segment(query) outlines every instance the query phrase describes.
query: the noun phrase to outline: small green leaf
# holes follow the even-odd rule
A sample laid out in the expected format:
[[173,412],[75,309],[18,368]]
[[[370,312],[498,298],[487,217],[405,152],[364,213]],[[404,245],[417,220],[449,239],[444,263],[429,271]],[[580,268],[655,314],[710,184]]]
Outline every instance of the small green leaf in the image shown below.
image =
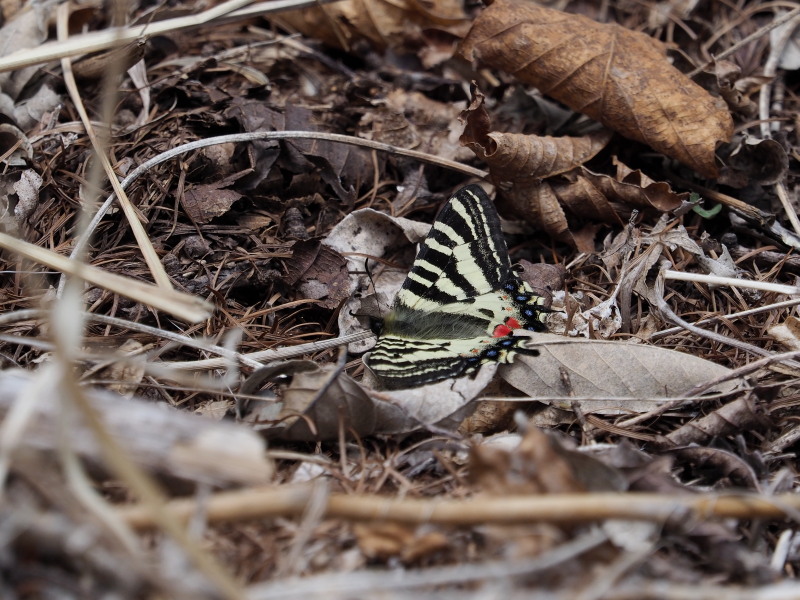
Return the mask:
[[722,207],[721,204],[716,204],[713,208],[709,209],[702,208],[700,205],[702,198],[698,193],[692,192],[689,197],[689,202],[693,204],[692,210],[705,219],[710,219],[716,216],[720,212]]

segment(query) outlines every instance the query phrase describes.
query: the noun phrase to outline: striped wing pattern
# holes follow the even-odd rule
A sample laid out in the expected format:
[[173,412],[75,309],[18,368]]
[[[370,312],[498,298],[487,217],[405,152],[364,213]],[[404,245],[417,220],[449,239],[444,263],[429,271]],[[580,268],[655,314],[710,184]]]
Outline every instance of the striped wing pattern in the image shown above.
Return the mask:
[[366,362],[385,389],[410,388],[472,373],[487,362],[510,363],[516,353],[537,354],[521,345],[526,339],[512,336],[514,329],[543,330],[542,317],[546,311],[541,305],[542,299],[513,272],[497,213],[492,202],[478,185],[470,185],[458,191],[441,210],[421,248],[384,324],[383,332]]

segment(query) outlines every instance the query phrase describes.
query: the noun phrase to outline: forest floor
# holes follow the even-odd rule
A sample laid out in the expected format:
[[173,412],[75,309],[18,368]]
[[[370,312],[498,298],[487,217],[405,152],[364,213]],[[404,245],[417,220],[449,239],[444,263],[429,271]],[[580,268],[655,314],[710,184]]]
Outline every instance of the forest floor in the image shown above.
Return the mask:
[[[797,598],[800,546],[797,453],[800,443],[800,286],[800,195],[800,5],[786,1],[645,1],[403,0],[55,3],[11,0],[0,3],[0,594],[4,598],[530,598]],[[544,332],[533,333],[516,359],[430,385],[385,391],[363,361],[440,208],[465,185],[477,183],[495,201],[513,269],[544,306]],[[467,258],[472,271],[446,266],[435,285],[464,287],[504,265],[506,251],[496,236]],[[427,337],[464,366],[435,301],[413,316],[440,326]],[[415,378],[434,364],[412,339],[398,351]],[[495,329],[469,342],[487,357],[505,340]],[[445,307],[466,321],[486,317],[469,298]],[[500,312],[517,306],[494,288],[487,295]],[[472,222],[492,223],[493,208]]]

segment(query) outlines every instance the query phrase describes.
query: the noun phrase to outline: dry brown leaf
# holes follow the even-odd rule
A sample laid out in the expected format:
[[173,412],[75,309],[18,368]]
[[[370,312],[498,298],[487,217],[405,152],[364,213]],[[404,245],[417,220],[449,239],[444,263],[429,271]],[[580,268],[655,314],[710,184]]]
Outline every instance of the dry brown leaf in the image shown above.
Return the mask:
[[509,451],[488,445],[475,446],[470,453],[470,476],[481,488],[494,495],[506,495],[585,492],[586,488],[577,480],[572,466],[566,458],[557,451],[558,442],[537,428],[531,427],[516,450]]
[[446,549],[449,545],[447,537],[439,531],[421,532],[415,527],[397,523],[379,523],[354,524],[353,529],[359,548],[370,559],[386,560],[395,557],[400,558],[404,563],[415,562],[422,558]]
[[391,2],[384,0],[347,0],[329,5],[284,12],[276,20],[310,37],[318,39],[331,46],[347,50],[358,40],[366,40],[379,49],[391,48],[398,49],[423,45],[423,29],[434,28],[447,31],[461,38],[469,25],[460,0],[395,0]]
[[603,131],[580,137],[560,137],[528,135],[512,133],[491,132],[490,116],[484,107],[484,95],[475,89],[470,107],[461,113],[461,118],[465,123],[465,129],[460,141],[488,163],[492,179],[496,182],[509,181],[522,185],[569,171],[583,164],[597,154],[607,143],[611,132]]
[[[624,216],[619,214],[612,203],[615,196],[609,197],[586,177],[581,176],[580,172],[571,174],[565,177],[551,180],[543,183],[549,187],[550,191],[558,200],[559,204],[569,213],[593,221],[621,225],[624,221]],[[529,203],[534,203],[538,199],[535,195],[530,198]],[[549,197],[550,193],[546,193],[545,198]],[[519,194],[514,196],[518,198]]]
[[505,196],[512,206],[529,221],[538,224],[554,238],[572,242],[582,251],[594,252],[594,245],[591,239],[582,244],[578,232],[571,232],[567,214],[605,223],[620,225],[629,217],[632,207],[641,210],[671,211],[680,207],[683,201],[688,199],[689,193],[675,193],[667,183],[654,181],[638,170],[634,171],[615,159],[617,173],[615,177],[594,173],[583,166],[559,177],[540,182],[534,181],[510,189]]
[[420,143],[420,136],[416,127],[408,120],[403,112],[386,105],[379,105],[369,112],[364,114],[359,123],[359,136],[404,148],[412,149],[418,147]]
[[292,248],[292,259],[286,262],[287,274],[285,281],[290,287],[298,286],[304,298],[320,300],[319,306],[334,310],[345,299],[351,295],[348,269],[346,259],[334,249],[315,240],[297,241]]
[[568,220],[554,186],[559,185],[560,193],[567,200],[575,199],[570,204],[575,214],[608,222],[621,222],[605,199],[581,190],[569,183],[556,183],[556,179],[542,180],[571,171],[596,155],[608,142],[611,132],[601,131],[582,137],[554,137],[491,132],[491,118],[484,105],[484,95],[474,87],[471,105],[460,115],[466,126],[460,141],[488,163],[491,177],[513,209],[530,222],[542,228],[552,237],[577,244],[570,231]]
[[566,268],[560,264],[532,263],[524,259],[520,259],[519,262],[521,278],[528,283],[536,294],[545,298],[545,306],[549,307],[552,301],[552,292],[563,289],[567,272]]
[[[339,198],[348,203],[354,201],[352,186],[358,187],[362,181],[371,179],[373,167],[368,154],[348,144],[341,144],[323,139],[294,139],[287,141],[286,151],[302,170],[309,169],[311,173],[315,173],[334,190]],[[323,127],[317,123],[314,111],[302,106],[289,104],[285,107],[284,118],[284,125],[287,130],[322,131]]]
[[555,433],[549,434],[539,428],[531,426],[527,429],[518,446],[510,451],[490,444],[483,444],[473,447],[470,453],[470,477],[488,493],[494,495],[579,493],[589,491],[613,490],[620,491],[626,487],[626,482],[619,471],[588,455],[567,447]]
[[655,210],[663,212],[673,211],[689,198],[689,193],[677,193],[673,191],[668,183],[655,181],[639,170],[633,170],[614,157],[613,161],[617,171],[615,177],[594,173],[585,168],[579,170],[579,177],[585,179],[614,204],[621,202],[628,206],[642,210]]
[[769,327],[767,331],[770,336],[790,350],[800,350],[800,319],[789,315],[783,323],[777,324]]
[[732,110],[749,118],[753,118],[757,114],[758,108],[755,102],[749,98],[747,93],[749,85],[741,79],[741,68],[733,62],[722,60],[720,61],[715,61],[714,69],[720,94],[727,104]]
[[[418,149],[440,157],[455,160],[467,159],[471,154],[459,142],[461,127],[450,102],[437,101],[418,91],[399,89],[390,91],[386,94],[385,103],[386,109],[402,115],[412,129],[414,138],[419,141]],[[412,147],[381,137],[372,137],[376,139],[404,147]]]
[[[478,401],[475,411],[462,422],[458,429],[459,433],[466,436],[477,434],[487,434],[507,430],[512,427],[515,413],[519,410],[525,410],[525,405],[517,402],[507,402],[499,400]],[[485,395],[498,396],[487,388],[483,393]]]
[[515,209],[527,220],[538,225],[553,238],[573,242],[566,214],[561,206],[557,195],[549,182],[533,182],[525,188],[515,187],[504,195]]
[[181,203],[188,216],[197,224],[208,224],[213,218],[226,214],[233,204],[244,196],[232,189],[220,189],[219,184],[201,184],[185,191],[183,199]]
[[[730,369],[695,356],[659,347],[621,342],[590,340],[581,340],[546,334],[535,334],[528,344],[540,351],[536,357],[518,356],[514,363],[504,366],[499,371],[503,379],[530,397],[555,400],[564,397],[564,402],[557,405],[568,410],[571,405],[570,397],[599,399],[579,401],[582,411],[609,414],[644,412],[657,406],[661,399],[673,397],[686,392],[696,385],[727,374]],[[717,389],[731,389],[736,382],[729,382]]]
[[[346,435],[354,433],[360,437],[374,433],[376,422],[376,414],[374,404],[359,385],[345,374],[336,374],[336,365],[321,366],[310,360],[291,360],[274,363],[253,373],[241,386],[242,394],[251,395],[256,393],[265,382],[273,381],[278,384],[280,402],[259,407],[246,420],[257,421],[256,429],[263,429],[269,437],[298,441],[336,440],[343,428]],[[264,427],[264,420],[277,421]]]
[[514,187],[505,195],[512,207],[529,221],[540,225],[551,237],[572,243],[581,250],[587,252],[594,252],[593,236],[581,244],[582,239],[571,231],[566,213],[562,205],[568,206],[584,217],[608,223],[620,223],[621,219],[611,207],[606,198],[584,180],[579,179],[572,183],[566,180],[553,180],[535,182],[526,187]]
[[[282,391],[283,405],[282,416],[288,417],[286,422],[288,439],[316,440],[337,438],[341,425],[360,434],[371,432],[375,425],[375,418],[372,402],[357,383],[345,375],[339,375],[328,385],[332,372],[331,368],[321,368],[309,360],[309,370],[295,372],[290,385]],[[307,421],[298,416],[302,414],[315,425],[317,432],[314,436]]]
[[629,138],[640,141],[710,177],[717,176],[714,152],[716,144],[730,140],[733,130],[730,113],[702,88],[669,64],[661,42],[615,24],[601,24],[582,16],[569,14],[513,0],[497,0],[476,19],[460,50],[468,60],[479,59],[486,65],[511,73],[520,81],[534,85],[544,93],[593,118]]

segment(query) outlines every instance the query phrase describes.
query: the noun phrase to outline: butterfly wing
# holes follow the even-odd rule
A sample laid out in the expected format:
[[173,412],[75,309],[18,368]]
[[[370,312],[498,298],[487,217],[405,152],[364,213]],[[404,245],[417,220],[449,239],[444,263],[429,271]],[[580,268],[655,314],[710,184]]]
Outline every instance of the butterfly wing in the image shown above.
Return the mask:
[[[498,215],[492,202],[478,185],[469,185],[457,192],[439,213],[413,264],[412,268],[395,300],[395,308],[399,305],[420,310],[439,310],[441,306],[465,301],[500,288],[511,272],[511,266]],[[485,257],[494,257],[494,261],[487,261]]]
[[384,331],[366,362],[386,389],[396,389],[417,386],[473,372],[488,361],[510,362],[516,352],[536,353],[519,345],[525,338],[512,337],[511,332],[516,328],[541,329],[542,300],[513,272],[495,206],[478,185],[464,187],[452,197],[439,214],[421,248],[384,324]]

